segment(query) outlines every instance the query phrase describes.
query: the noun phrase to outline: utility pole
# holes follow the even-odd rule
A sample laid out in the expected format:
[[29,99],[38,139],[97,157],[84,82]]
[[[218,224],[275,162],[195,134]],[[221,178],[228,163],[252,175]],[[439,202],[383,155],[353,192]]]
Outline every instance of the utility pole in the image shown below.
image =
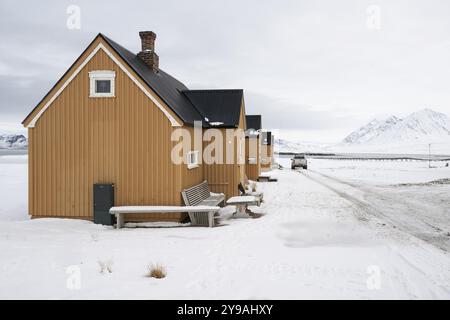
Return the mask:
[[431,143],[429,143],[429,168],[431,168]]

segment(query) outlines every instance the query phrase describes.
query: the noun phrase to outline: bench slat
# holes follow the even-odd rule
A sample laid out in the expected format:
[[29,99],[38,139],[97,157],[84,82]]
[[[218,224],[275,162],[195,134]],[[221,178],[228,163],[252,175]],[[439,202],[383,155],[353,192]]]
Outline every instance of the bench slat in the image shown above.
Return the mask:
[[197,185],[187,189],[183,190],[184,195],[183,196],[185,201],[187,200],[186,206],[187,205],[194,206],[199,204],[201,202],[209,197],[210,197],[210,193],[207,181],[203,181],[203,182]]
[[110,208],[110,214],[125,213],[162,213],[183,212],[202,212],[219,211],[221,207],[215,206],[118,206]]
[[[185,189],[181,192],[185,205],[190,206],[195,206],[195,208],[207,205],[208,206],[215,206],[223,202],[225,198],[224,194],[211,194],[208,184],[206,180],[201,183],[192,187]],[[192,212],[188,212],[191,222],[195,225],[209,225],[210,227],[216,225],[215,220],[212,212],[208,212],[208,215],[206,215],[199,210],[196,210]]]

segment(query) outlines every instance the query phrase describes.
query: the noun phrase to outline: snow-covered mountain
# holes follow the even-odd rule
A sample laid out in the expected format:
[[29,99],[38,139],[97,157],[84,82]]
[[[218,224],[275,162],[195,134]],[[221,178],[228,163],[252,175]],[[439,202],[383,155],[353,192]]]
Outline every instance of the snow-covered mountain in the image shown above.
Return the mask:
[[275,139],[275,151],[278,152],[292,152],[296,153],[301,152],[327,152],[327,149],[326,149],[328,145],[324,144],[320,144],[311,142],[299,142],[282,139]]
[[384,132],[388,131],[391,127],[398,123],[398,122],[402,120],[394,116],[383,119],[375,119],[370,122],[364,126],[353,132],[349,135],[342,141],[345,143],[351,143],[349,144],[355,143],[359,144],[367,142],[373,139]]
[[326,152],[349,153],[401,153],[426,154],[430,151],[435,154],[450,154],[450,119],[447,115],[428,109],[424,109],[413,113],[403,118],[392,116],[382,119],[374,119],[364,126],[353,132],[342,140],[342,142],[337,144],[322,144],[291,140],[284,140],[276,139],[275,143],[276,147],[274,150],[284,152]]
[[430,109],[425,109],[413,113],[402,119],[392,116],[383,120],[374,120],[352,133],[343,140],[343,144],[354,145],[382,145],[387,144],[391,145],[415,142],[427,143],[449,141],[450,143],[450,118],[446,115],[442,113],[436,112]]
[[0,134],[0,149],[26,149],[28,145],[28,141],[26,137],[24,135],[20,134]]

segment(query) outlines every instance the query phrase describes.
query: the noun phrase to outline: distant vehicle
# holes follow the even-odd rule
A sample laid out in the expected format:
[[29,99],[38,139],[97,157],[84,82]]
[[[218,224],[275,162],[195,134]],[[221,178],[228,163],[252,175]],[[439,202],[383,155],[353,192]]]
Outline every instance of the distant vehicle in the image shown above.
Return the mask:
[[294,168],[298,167],[302,168],[306,170],[307,168],[307,160],[305,156],[306,155],[295,155],[291,160],[291,169],[296,169]]

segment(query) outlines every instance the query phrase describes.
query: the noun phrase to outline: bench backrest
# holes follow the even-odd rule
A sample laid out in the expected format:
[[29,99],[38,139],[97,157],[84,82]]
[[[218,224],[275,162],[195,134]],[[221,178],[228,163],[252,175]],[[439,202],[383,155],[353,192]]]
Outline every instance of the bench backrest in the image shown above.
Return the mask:
[[206,180],[201,183],[190,188],[186,189],[185,188],[182,192],[183,199],[185,203],[185,205],[190,206],[195,206],[199,204],[201,202],[209,197],[210,197],[210,193],[208,184]]

